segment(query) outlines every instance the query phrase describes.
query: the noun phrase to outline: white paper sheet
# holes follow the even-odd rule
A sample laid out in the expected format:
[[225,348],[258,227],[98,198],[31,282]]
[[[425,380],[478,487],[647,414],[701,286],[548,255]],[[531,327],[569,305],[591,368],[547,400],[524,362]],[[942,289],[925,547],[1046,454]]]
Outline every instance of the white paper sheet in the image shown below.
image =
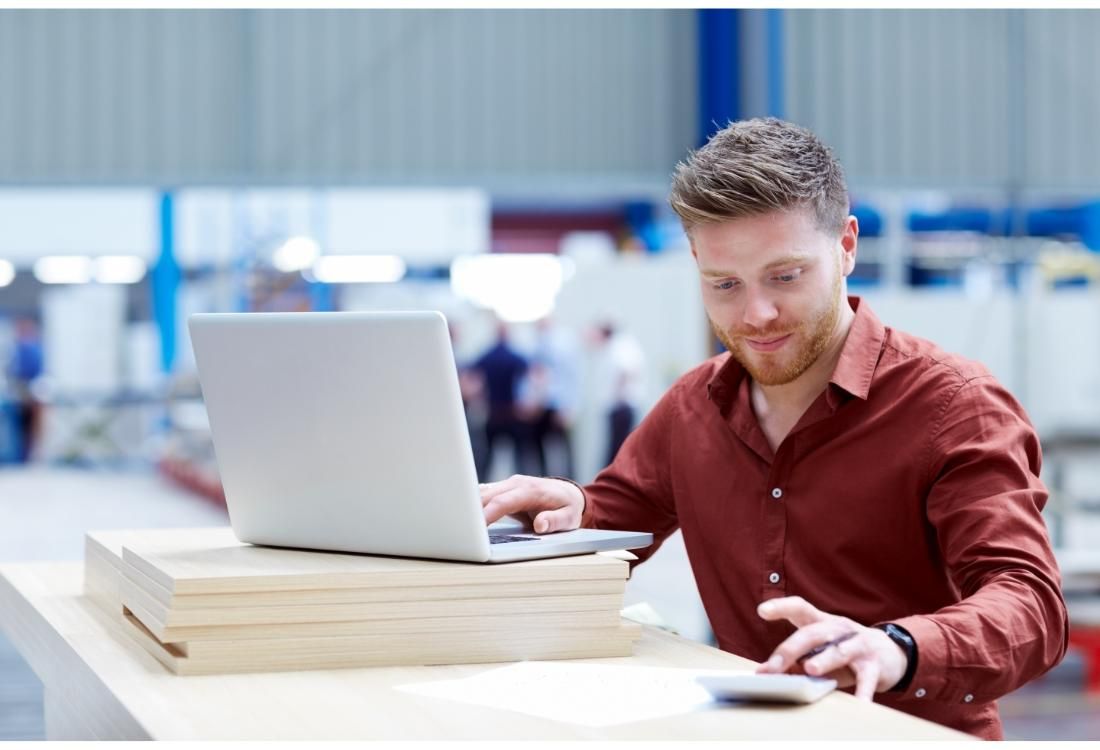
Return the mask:
[[521,662],[516,664],[489,670],[467,678],[411,684],[397,686],[399,690],[498,709],[508,710],[557,721],[594,727],[604,727],[654,719],[692,711],[712,701],[707,691],[695,682],[695,677],[712,671],[673,668],[579,664],[563,662]]

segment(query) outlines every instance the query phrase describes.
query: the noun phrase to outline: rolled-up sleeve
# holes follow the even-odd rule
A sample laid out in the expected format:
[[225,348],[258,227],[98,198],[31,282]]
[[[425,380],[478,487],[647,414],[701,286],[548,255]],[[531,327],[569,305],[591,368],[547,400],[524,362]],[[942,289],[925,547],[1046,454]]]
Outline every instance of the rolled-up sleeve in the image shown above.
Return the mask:
[[918,667],[904,699],[957,703],[985,703],[1001,697],[1056,665],[1065,653],[1069,624],[1060,587],[1060,577],[1041,512],[1049,495],[1039,478],[1041,454],[1037,435],[1018,402],[990,376],[966,380],[947,401],[933,431],[927,461],[931,490],[927,497],[927,517],[952,586],[957,590],[961,601],[930,614],[899,618],[896,622],[912,634],[918,646]]

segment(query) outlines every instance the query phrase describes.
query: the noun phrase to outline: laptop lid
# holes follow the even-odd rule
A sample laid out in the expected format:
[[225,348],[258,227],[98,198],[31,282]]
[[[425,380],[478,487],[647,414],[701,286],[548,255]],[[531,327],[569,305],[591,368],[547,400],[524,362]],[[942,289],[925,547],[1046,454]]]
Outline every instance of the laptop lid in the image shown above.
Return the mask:
[[475,469],[446,322],[439,312],[330,312],[322,313],[220,313],[191,315],[189,327],[232,527],[239,540],[257,544],[483,562],[490,559],[490,547],[482,513]]

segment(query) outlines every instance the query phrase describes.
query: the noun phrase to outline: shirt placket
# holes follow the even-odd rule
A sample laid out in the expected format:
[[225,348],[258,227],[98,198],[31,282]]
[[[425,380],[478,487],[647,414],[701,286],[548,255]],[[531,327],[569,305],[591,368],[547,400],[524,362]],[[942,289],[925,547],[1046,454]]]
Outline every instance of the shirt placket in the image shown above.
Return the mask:
[[763,498],[764,508],[763,517],[764,533],[763,556],[763,574],[761,600],[773,599],[787,595],[787,579],[784,563],[784,554],[787,531],[787,504],[789,500],[788,490],[791,466],[789,441],[785,441],[779,448],[769,470]]

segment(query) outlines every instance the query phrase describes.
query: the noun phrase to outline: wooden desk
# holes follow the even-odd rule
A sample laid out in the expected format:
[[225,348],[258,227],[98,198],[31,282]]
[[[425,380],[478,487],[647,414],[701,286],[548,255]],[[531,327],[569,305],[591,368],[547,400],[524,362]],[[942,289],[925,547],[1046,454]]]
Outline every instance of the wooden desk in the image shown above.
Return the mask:
[[[39,563],[0,566],[0,625],[44,683],[47,736],[51,739],[162,739],[166,740],[307,739],[458,739],[667,739],[972,739],[965,734],[836,692],[810,707],[708,706],[690,713],[603,728],[593,728],[394,690],[396,685],[470,676],[501,665],[408,667],[192,677],[175,677],[137,646],[109,615],[82,595],[82,563]],[[632,658],[593,660],[589,663],[743,670],[752,662],[648,627]]]

